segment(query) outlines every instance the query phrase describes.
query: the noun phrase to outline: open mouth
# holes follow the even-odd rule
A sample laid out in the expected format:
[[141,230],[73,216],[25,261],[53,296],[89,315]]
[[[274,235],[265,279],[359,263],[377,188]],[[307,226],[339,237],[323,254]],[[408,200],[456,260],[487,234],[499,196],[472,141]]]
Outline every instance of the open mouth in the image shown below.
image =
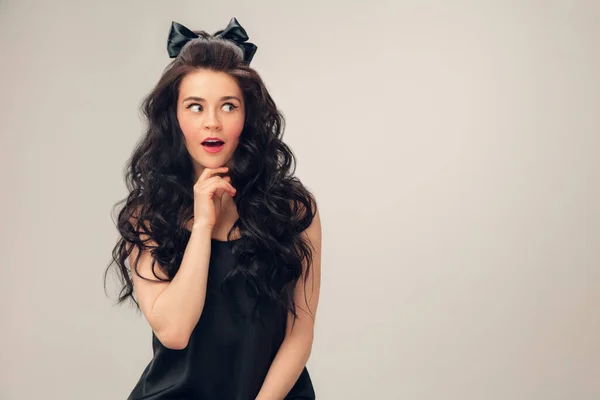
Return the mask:
[[224,143],[223,141],[217,140],[207,140],[201,143],[203,146],[210,147],[219,147],[223,145]]

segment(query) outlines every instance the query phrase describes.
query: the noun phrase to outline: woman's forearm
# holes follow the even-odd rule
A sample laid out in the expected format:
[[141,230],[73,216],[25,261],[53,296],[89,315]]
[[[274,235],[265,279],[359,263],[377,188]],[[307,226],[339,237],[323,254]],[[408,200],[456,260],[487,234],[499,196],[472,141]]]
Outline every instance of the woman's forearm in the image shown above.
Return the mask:
[[192,331],[199,320],[204,306],[211,248],[212,227],[204,225],[199,225],[192,228],[191,235],[186,247],[180,267],[174,278],[160,295],[156,299],[151,312],[152,318],[154,322],[153,327],[157,336],[165,346],[177,349],[186,347]]
[[285,338],[273,361],[256,400],[283,400],[297,381],[305,366],[310,356],[312,347],[312,335],[290,335]]

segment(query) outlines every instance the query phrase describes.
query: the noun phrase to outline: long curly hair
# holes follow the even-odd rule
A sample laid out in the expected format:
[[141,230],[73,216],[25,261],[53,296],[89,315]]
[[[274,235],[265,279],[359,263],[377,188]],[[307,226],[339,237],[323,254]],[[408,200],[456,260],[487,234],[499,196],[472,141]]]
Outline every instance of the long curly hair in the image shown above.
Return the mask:
[[[234,199],[239,217],[228,233],[228,239],[237,227],[242,237],[230,243],[237,262],[235,268],[227,275],[222,285],[226,286],[236,277],[244,280],[247,292],[255,299],[254,311],[259,312],[260,304],[274,302],[298,318],[294,300],[294,287],[303,273],[308,275],[314,248],[302,233],[311,224],[316,212],[316,201],[311,192],[294,176],[296,161],[293,152],[282,140],[285,122],[258,73],[243,62],[243,51],[233,43],[202,31],[195,31],[200,37],[187,43],[178,56],[167,66],[155,87],[142,101],[141,110],[147,122],[147,127],[126,165],[125,180],[129,195],[114,205],[113,212],[120,207],[116,224],[120,236],[112,252],[112,258],[104,274],[104,289],[109,270],[114,266],[122,286],[116,303],[120,304],[128,298],[140,309],[134,294],[131,273],[139,274],[137,268],[141,250],[150,251],[153,257],[152,269],[156,279],[155,265],[158,261],[170,282],[178,271],[190,233],[185,227],[193,217],[193,194],[194,176],[193,161],[185,145],[185,140],[177,119],[176,106],[180,83],[186,74],[201,69],[226,72],[236,80],[242,91],[246,107],[245,123],[230,165],[231,184],[238,190]],[[140,251],[134,263],[128,268],[126,262],[135,245]]]

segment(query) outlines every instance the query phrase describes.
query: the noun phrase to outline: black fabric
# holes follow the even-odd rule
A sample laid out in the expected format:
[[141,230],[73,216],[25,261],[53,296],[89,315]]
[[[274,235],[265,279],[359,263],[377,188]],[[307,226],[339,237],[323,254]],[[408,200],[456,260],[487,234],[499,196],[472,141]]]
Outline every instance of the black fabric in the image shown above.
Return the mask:
[[[192,333],[187,347],[181,350],[167,349],[152,332],[153,358],[144,370],[127,400],[255,400],[273,360],[284,338],[287,312],[281,308],[265,307],[260,310],[261,320],[251,318],[252,301],[245,293],[241,284],[234,285],[234,296],[221,291],[220,284],[227,273],[235,264],[232,249],[233,243],[212,239],[211,252],[205,305],[200,320]],[[290,400],[312,400],[316,398],[310,376],[305,366],[296,383],[285,399]],[[239,301],[240,309],[234,307],[235,298]]]
[[[249,38],[244,28],[239,23],[234,16],[230,21],[226,28],[215,33],[214,36],[223,38],[229,40],[242,49],[244,56],[244,62],[249,65],[257,51],[257,47],[254,43],[246,42]],[[167,50],[170,58],[174,58],[178,56],[183,47],[190,41],[200,36],[188,28],[172,20],[167,42]]]

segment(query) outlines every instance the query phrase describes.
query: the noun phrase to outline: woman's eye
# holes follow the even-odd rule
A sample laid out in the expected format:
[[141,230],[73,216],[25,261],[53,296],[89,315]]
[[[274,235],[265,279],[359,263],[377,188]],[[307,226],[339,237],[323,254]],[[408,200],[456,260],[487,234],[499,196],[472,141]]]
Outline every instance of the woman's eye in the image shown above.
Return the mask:
[[238,107],[231,103],[227,103],[225,104],[223,105],[225,106],[229,106],[231,107],[230,111],[232,111],[236,108]]
[[[195,103],[188,105],[187,108],[195,112],[199,112],[203,110],[201,105],[196,103]],[[231,108],[227,111],[231,112],[238,107],[231,103],[227,103],[222,106],[226,107],[230,107]]]

